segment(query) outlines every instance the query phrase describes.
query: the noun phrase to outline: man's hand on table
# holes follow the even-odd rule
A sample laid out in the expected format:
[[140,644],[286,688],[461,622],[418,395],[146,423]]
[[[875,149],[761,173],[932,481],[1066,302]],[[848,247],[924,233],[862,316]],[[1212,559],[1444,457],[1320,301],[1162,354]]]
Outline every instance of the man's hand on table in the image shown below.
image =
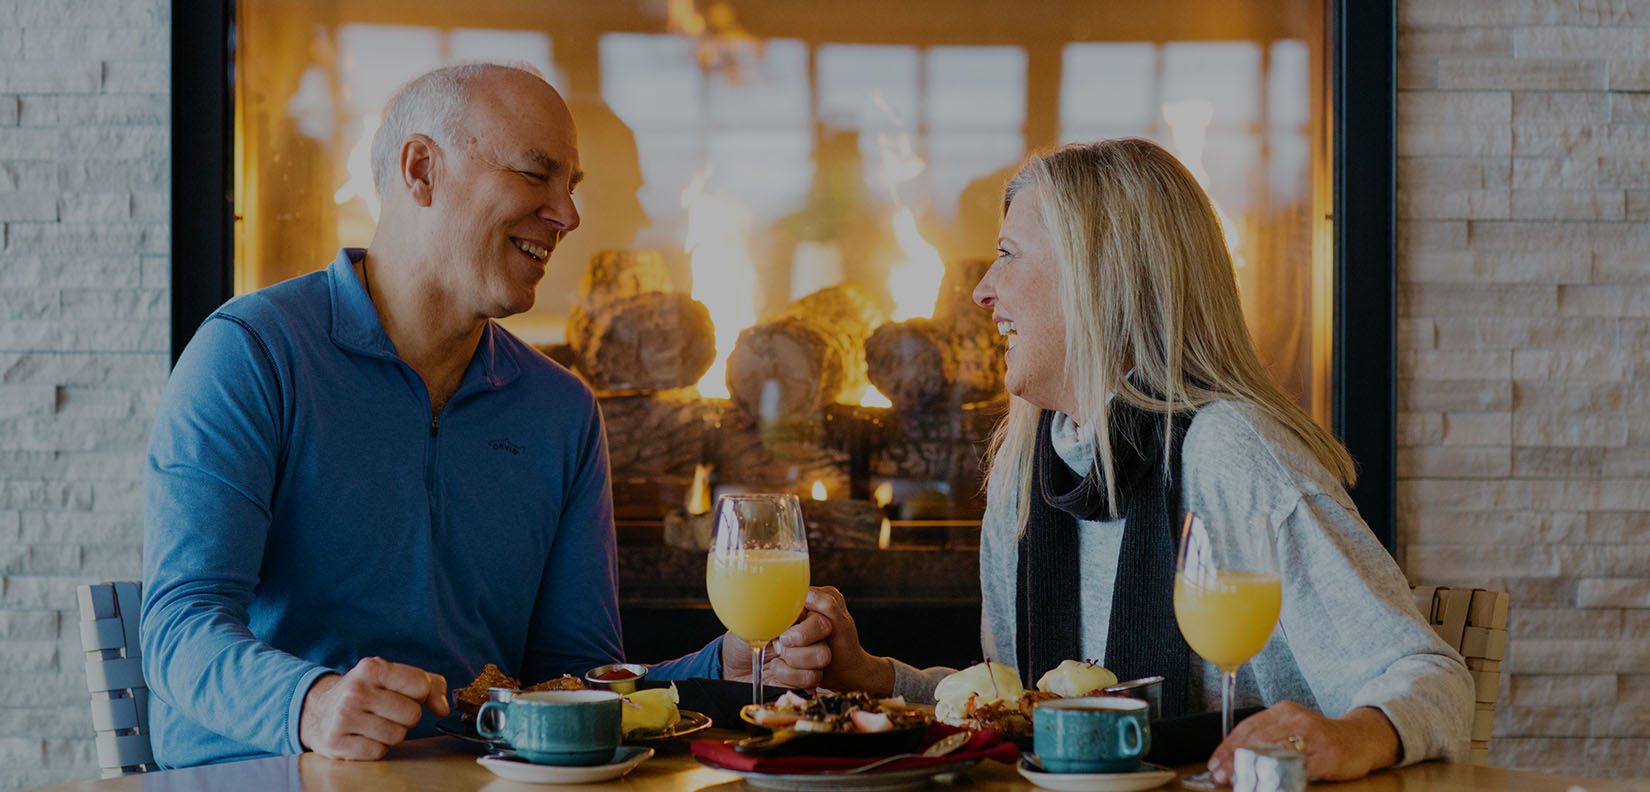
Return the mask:
[[382,757],[390,747],[403,741],[408,729],[417,724],[426,708],[437,715],[446,716],[450,710],[446,695],[446,682],[443,677],[409,665],[393,663],[375,656],[360,660],[346,675],[327,674],[317,679],[305,696],[299,727],[299,739],[305,748],[334,759],[373,760]]
[[1380,710],[1370,707],[1357,707],[1339,718],[1332,719],[1293,702],[1283,701],[1241,721],[1218,747],[1208,763],[1213,780],[1220,784],[1230,784],[1234,750],[1238,747],[1266,743],[1290,747],[1306,755],[1306,773],[1313,780],[1348,780],[1361,778],[1373,771],[1395,764],[1399,758],[1399,740],[1393,725]]
[[[764,686],[811,689],[821,684],[824,669],[832,662],[831,650],[826,642],[832,632],[832,623],[809,606],[804,609],[798,621],[771,643],[766,654],[762,678]],[[729,632],[724,636],[722,647],[723,679],[750,681],[753,658],[749,644]],[[808,592],[808,602],[813,602],[820,589],[814,588]]]

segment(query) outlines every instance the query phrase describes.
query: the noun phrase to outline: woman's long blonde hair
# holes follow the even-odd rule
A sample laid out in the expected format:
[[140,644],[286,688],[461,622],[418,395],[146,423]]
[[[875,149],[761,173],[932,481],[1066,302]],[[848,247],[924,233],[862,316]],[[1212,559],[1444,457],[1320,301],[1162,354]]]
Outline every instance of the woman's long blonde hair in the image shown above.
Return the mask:
[[[1003,212],[1024,189],[1038,190],[1042,200],[1041,224],[1051,240],[1059,271],[1059,296],[1065,319],[1065,367],[1075,390],[1076,420],[1093,442],[1111,504],[1118,503],[1106,394],[1162,416],[1166,437],[1173,412],[1228,398],[1256,405],[1296,433],[1320,462],[1347,484],[1356,482],[1355,464],[1344,447],[1277,387],[1257,357],[1243,316],[1231,256],[1209,198],[1193,176],[1172,154],[1146,139],[1128,138],[1067,146],[1032,156],[1005,188]],[[1019,494],[1017,524],[1025,529],[1040,408],[1016,397],[989,445],[990,466],[1003,466]]]

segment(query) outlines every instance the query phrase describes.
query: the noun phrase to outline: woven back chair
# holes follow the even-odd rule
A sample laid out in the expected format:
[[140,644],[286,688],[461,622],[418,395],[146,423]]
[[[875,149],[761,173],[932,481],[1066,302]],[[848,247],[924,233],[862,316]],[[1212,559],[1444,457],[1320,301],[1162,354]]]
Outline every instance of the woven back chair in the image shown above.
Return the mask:
[[1509,599],[1508,593],[1463,587],[1423,587],[1413,588],[1416,604],[1421,614],[1441,637],[1465,658],[1475,686],[1475,708],[1473,714],[1469,762],[1482,766],[1488,764],[1488,745],[1493,729],[1494,706],[1499,690],[1500,664],[1506,652]]
[[142,584],[135,582],[106,582],[79,586],[80,631],[86,658],[86,672],[98,760],[103,777],[107,778],[156,769],[150,742],[147,706],[148,693],[141,666],[141,651],[138,636]]

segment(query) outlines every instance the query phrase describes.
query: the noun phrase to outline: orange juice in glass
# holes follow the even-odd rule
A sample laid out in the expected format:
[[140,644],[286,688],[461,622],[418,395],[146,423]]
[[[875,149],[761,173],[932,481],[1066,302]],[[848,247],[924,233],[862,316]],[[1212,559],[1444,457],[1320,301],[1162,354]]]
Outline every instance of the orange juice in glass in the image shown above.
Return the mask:
[[1253,657],[1266,645],[1275,627],[1281,603],[1281,580],[1275,573],[1232,570],[1216,572],[1211,581],[1197,581],[1182,574],[1176,574],[1173,600],[1178,624],[1190,647],[1200,656],[1223,670],[1233,671]]
[[793,623],[801,611],[809,583],[809,561],[806,552],[756,549],[733,555],[711,555],[707,565],[707,589],[712,608],[725,627],[739,637],[753,644],[773,640]]
[[[1231,733],[1237,668],[1263,650],[1276,626],[1281,606],[1281,582],[1274,543],[1274,531],[1268,514],[1226,514],[1207,525],[1197,514],[1185,514],[1175,572],[1173,599],[1177,624],[1190,649],[1222,671],[1222,738]],[[1196,789],[1217,788],[1207,772],[1182,777],[1181,785]]]
[[717,501],[706,571],[707,593],[713,609],[724,627],[751,646],[753,669],[753,704],[762,703],[761,680],[766,646],[800,617],[809,583],[809,567],[805,528],[797,496],[788,493],[722,495]]

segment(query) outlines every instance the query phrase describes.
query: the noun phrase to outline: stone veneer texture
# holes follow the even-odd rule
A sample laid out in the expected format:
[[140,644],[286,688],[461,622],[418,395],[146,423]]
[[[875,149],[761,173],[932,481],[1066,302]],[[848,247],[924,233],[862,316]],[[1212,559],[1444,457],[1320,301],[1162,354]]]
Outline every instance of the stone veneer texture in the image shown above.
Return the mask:
[[169,4],[160,0],[0,0],[0,691],[0,789],[96,777],[75,591],[79,583],[139,577],[142,539],[140,486],[147,430],[168,368],[169,188]]
[[[1491,748],[1491,764],[1598,776],[1650,778],[1650,79],[1650,0],[1407,0],[1399,4],[1399,552],[1412,583],[1499,586],[1513,593],[1512,636]],[[96,777],[73,590],[79,583],[139,576],[141,549],[140,487],[144,441],[168,362],[169,186],[169,4],[158,0],[0,0],[0,690],[0,788]]]
[[1511,634],[1490,748],[1492,765],[1626,778],[1650,778],[1650,411],[1650,87],[1650,3],[1643,0],[1407,0],[1399,5],[1397,134],[1398,170],[1398,524],[1402,561],[1412,584],[1476,584],[1511,592]]

